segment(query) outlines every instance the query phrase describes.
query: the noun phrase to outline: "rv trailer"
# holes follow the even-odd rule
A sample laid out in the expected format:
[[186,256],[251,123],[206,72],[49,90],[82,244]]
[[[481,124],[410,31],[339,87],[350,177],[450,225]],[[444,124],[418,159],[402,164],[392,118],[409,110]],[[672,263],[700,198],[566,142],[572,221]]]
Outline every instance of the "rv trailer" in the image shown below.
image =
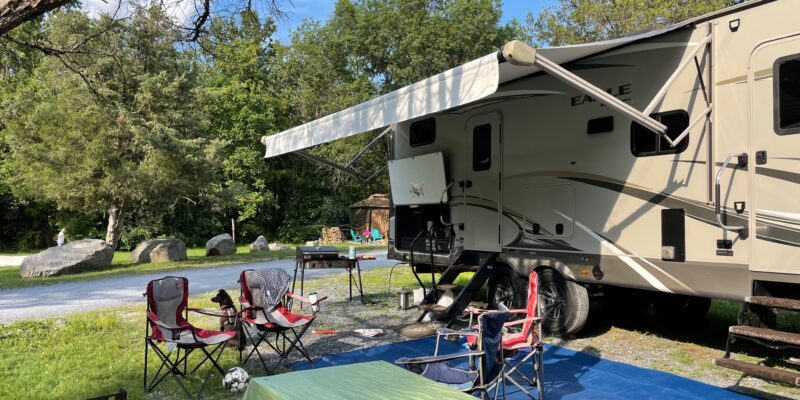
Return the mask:
[[658,312],[704,317],[712,298],[793,306],[800,297],[800,28],[800,1],[749,1],[666,28],[603,42],[538,50],[515,40],[502,50],[359,105],[263,139],[267,158],[293,152],[318,160],[306,148],[379,128],[390,141],[391,218],[389,235],[389,257],[410,263],[416,274],[436,270],[441,272],[437,288],[448,289],[461,271],[476,272],[450,306],[436,305],[439,290],[431,290],[423,307],[426,317],[449,320],[457,316],[487,279],[491,302],[524,307],[524,280],[530,270],[538,270],[546,330],[563,335],[577,333],[587,320],[591,292],[627,301],[630,309],[654,303]]

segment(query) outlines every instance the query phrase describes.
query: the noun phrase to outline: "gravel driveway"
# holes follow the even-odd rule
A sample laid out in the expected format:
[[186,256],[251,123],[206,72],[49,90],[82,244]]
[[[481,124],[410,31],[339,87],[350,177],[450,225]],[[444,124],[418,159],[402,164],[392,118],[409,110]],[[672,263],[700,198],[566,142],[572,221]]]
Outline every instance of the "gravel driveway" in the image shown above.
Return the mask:
[[[206,292],[222,288],[231,289],[238,288],[237,280],[240,272],[246,269],[280,267],[292,274],[294,269],[294,259],[270,261],[175,271],[163,271],[147,274],[47,285],[16,289],[0,290],[0,325],[23,319],[39,318],[47,316],[62,316],[70,313],[87,311],[99,308],[139,302],[143,302],[142,294],[150,280],[157,279],[167,275],[175,275],[187,277],[190,283],[190,294]],[[392,265],[397,261],[386,259],[385,251],[362,254],[375,256],[377,260],[361,261],[361,269],[365,270]],[[306,277],[311,278],[324,275],[345,273],[343,269],[315,269],[306,271]]]
[[23,259],[27,257],[28,255],[17,256],[1,255],[0,256],[0,266],[17,266],[21,265]]

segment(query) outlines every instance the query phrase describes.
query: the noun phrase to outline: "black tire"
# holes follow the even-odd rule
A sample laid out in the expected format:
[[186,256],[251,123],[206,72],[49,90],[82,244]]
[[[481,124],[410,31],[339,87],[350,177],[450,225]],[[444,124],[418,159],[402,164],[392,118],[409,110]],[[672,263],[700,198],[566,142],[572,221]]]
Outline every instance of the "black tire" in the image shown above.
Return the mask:
[[526,308],[527,304],[527,284],[526,279],[514,273],[511,267],[502,264],[498,264],[489,280],[487,296],[487,302],[490,309],[497,309],[500,304],[502,304],[509,309]]
[[567,280],[557,271],[548,268],[539,271],[539,296],[544,318],[542,324],[544,330],[554,336],[567,336],[576,334],[582,329],[587,320],[590,306],[588,292],[585,287],[577,283]]
[[699,297],[693,296],[659,293],[655,298],[653,305],[658,316],[670,321],[680,320],[693,321],[700,321],[704,319],[710,308],[711,302],[710,298]]

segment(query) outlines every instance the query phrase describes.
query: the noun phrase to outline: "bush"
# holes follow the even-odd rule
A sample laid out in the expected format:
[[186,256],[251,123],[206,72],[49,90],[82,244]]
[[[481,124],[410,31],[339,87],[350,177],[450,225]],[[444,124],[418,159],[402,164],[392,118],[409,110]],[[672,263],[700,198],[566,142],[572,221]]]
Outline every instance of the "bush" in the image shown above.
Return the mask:
[[153,229],[146,227],[136,226],[134,227],[124,227],[118,243],[118,250],[129,251],[133,250],[139,243],[156,237],[156,233]]

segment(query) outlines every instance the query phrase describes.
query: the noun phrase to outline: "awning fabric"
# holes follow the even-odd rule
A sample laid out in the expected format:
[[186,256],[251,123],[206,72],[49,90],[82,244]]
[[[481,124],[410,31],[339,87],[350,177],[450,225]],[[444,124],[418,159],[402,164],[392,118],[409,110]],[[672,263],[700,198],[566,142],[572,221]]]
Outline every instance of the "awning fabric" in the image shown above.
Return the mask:
[[[465,105],[495,94],[500,84],[540,71],[535,67],[524,67],[499,62],[497,52],[485,56],[434,76],[363,103],[271,136],[264,136],[261,140],[266,147],[265,158],[274,157],[365,132]],[[562,47],[539,49],[539,53],[558,64],[562,64],[588,57],[644,39],[664,34],[687,25],[683,24],[608,41]]]

